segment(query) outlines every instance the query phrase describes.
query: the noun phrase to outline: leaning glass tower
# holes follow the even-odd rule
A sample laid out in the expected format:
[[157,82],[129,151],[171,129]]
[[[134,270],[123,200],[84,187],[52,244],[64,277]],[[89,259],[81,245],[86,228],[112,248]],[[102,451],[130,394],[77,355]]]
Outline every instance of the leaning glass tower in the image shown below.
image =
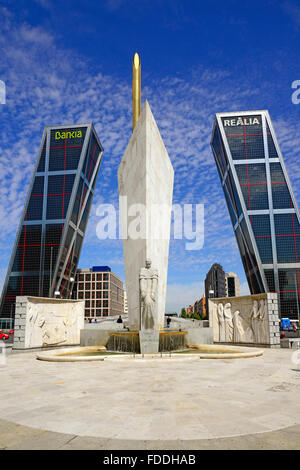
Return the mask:
[[251,293],[278,292],[281,317],[288,317],[292,319],[300,319],[300,277],[300,224],[299,211],[268,111],[216,113],[211,144],[218,171]]
[[14,245],[2,293],[1,302],[0,318],[11,318],[14,314],[16,296],[29,295],[33,296],[52,297],[58,291],[61,298],[70,298],[81,249],[102,157],[103,149],[93,125],[91,123],[65,126],[45,127],[41,143]]

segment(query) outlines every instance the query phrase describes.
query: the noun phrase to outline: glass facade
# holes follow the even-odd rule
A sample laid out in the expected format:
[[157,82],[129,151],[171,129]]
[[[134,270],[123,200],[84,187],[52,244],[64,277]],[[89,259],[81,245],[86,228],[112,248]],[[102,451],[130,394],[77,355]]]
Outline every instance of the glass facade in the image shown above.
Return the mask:
[[92,124],[65,126],[45,128],[33,175],[26,200],[2,293],[0,316],[5,317],[13,316],[16,296],[26,295],[48,297],[53,297],[56,291],[60,292],[60,298],[70,298],[73,284],[72,280],[75,276],[97,177],[103,153],[103,149]]
[[278,293],[281,316],[300,320],[300,286],[299,281],[300,259],[300,235],[299,212],[270,118],[268,111],[256,111],[240,113],[222,113],[216,115],[211,144],[214,156],[237,241],[251,293],[272,292]]

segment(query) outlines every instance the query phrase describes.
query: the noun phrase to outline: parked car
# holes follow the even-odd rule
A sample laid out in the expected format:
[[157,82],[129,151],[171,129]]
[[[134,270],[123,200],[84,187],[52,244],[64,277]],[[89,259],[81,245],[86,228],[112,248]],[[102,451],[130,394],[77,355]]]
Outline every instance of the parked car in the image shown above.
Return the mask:
[[291,324],[293,325],[294,329],[295,330],[299,329],[299,320],[291,320]]
[[15,331],[16,330],[12,329],[9,331],[9,335],[13,335]]
[[5,340],[9,339],[9,335],[1,331],[0,332],[0,340]]

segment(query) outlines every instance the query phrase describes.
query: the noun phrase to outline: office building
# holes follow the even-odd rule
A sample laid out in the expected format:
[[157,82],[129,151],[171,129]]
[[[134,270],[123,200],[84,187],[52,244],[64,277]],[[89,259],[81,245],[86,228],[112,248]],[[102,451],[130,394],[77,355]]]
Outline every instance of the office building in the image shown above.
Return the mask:
[[43,297],[53,297],[70,298],[94,192],[103,152],[103,150],[92,123],[63,126],[45,127],[42,139],[20,222],[2,293],[0,316],[4,318],[14,314],[16,296],[28,295]]
[[90,269],[78,269],[76,276],[74,288],[74,298],[81,300],[85,300],[85,319],[92,319],[96,317],[102,317],[114,315],[124,315],[124,294],[123,283],[115,273],[111,272],[111,267],[105,266],[95,266]]
[[194,310],[199,316],[200,314],[201,319],[205,319],[206,317],[206,298],[203,296],[201,299],[196,301],[194,305]]
[[225,276],[225,285],[226,297],[233,297],[240,296],[240,283],[237,275],[236,274],[231,272],[232,273],[226,273]]
[[190,316],[193,312],[194,314],[194,305],[189,305],[186,310],[187,316]]
[[211,267],[209,271],[206,276],[205,283],[205,297],[209,298],[226,297],[225,282],[225,273],[221,265],[215,262]]
[[299,277],[300,261],[300,228],[299,211],[271,120],[268,111],[245,111],[247,112],[221,113],[216,115],[212,136],[211,144],[218,171],[249,286],[251,294],[266,292],[277,292],[281,317],[288,317],[292,319],[299,319],[299,305],[300,281]]

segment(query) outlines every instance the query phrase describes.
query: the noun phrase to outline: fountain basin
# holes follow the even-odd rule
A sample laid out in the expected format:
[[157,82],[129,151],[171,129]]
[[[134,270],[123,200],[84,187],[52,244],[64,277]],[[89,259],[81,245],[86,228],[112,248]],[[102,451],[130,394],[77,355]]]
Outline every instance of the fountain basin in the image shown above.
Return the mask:
[[263,355],[263,350],[254,348],[244,347],[217,345],[211,345],[204,344],[200,345],[192,345],[187,349],[180,351],[174,351],[166,353],[150,354],[140,355],[142,354],[127,354],[123,352],[108,351],[104,346],[94,347],[79,347],[62,349],[58,349],[37,354],[37,359],[45,361],[60,362],[73,362],[115,360],[146,360],[151,359],[170,360],[174,361],[178,360],[207,359],[232,359],[257,357]]

